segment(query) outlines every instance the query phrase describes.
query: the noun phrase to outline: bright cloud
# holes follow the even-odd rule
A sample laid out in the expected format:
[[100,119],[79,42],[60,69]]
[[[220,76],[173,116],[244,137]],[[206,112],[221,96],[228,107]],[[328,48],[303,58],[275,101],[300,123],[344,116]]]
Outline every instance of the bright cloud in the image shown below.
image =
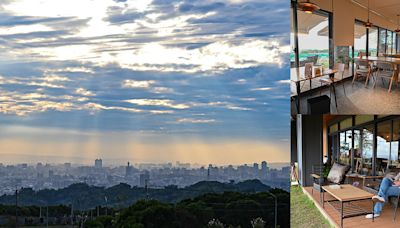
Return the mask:
[[125,88],[147,88],[151,86],[151,85],[155,83],[155,81],[153,80],[144,81],[130,80],[124,80],[122,84],[122,87]]
[[79,88],[75,90],[75,93],[83,96],[94,96],[96,95],[92,92],[83,88]]
[[126,100],[126,102],[137,105],[144,106],[161,106],[176,109],[186,109],[190,107],[189,105],[176,103],[171,100],[165,99],[128,99],[130,100]]

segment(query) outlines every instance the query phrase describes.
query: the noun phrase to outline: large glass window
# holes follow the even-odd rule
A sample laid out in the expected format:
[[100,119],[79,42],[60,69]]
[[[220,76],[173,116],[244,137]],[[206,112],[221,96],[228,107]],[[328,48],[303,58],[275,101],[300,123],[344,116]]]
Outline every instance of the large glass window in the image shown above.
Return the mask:
[[355,129],[353,134],[354,138],[354,146],[353,150],[354,154],[354,164],[352,165],[353,169],[354,172],[359,173],[361,172],[361,168],[362,168],[361,164],[362,164],[361,143],[361,132],[359,129]]
[[396,46],[397,50],[397,54],[400,53],[400,38],[398,35],[396,41],[397,39],[397,45]]
[[378,123],[377,134],[377,149],[376,166],[376,170],[377,174],[383,174],[388,166],[389,159],[391,148],[391,125],[392,121],[386,121],[384,122]]
[[374,127],[373,125],[369,125],[362,128],[362,137],[361,141],[362,149],[362,164],[361,173],[367,175],[371,175],[373,174],[372,169],[373,146],[374,134]]
[[355,116],[355,124],[357,125],[362,124],[367,122],[372,121],[374,120],[374,116],[372,115],[359,115]]
[[368,50],[370,54],[368,55],[373,56],[377,56],[378,38],[378,28],[376,27],[371,27],[369,30],[369,35],[368,39],[369,43]]
[[290,59],[291,67],[295,67],[295,41],[294,26],[293,9],[291,6],[290,21],[291,25],[290,40],[291,50],[290,55]]
[[302,66],[307,62],[312,62],[316,65],[318,64],[325,67],[329,67],[329,21],[328,16],[323,15],[314,13],[315,14],[308,14],[302,11],[297,11],[298,25],[298,34],[299,56],[300,66]]
[[379,28],[379,36],[378,49],[379,47],[378,51],[380,52],[377,54],[381,56],[386,53],[386,30],[381,28]]
[[399,158],[400,150],[399,144],[400,136],[400,119],[397,119],[393,121],[393,135],[391,147],[391,160],[390,167],[396,168],[400,168]]
[[352,140],[352,131],[350,130],[346,130],[348,131],[341,132],[339,133],[340,141],[340,146],[338,160],[339,158],[339,163],[343,164],[350,165],[351,156]]
[[367,36],[366,34],[366,30],[365,26],[361,23],[360,22],[356,22],[355,24],[354,41],[354,56],[359,56],[359,52],[363,52],[366,53],[366,40]]
[[392,35],[393,33],[391,31],[387,30],[386,48],[386,54],[392,54],[393,40],[393,35]]

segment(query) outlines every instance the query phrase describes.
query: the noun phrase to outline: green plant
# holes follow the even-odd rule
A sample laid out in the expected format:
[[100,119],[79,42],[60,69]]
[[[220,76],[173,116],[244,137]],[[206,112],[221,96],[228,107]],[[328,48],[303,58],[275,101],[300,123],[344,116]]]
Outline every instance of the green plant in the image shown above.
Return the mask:
[[324,165],[323,173],[323,177],[326,178],[328,177],[329,172],[331,168],[331,165],[327,163]]

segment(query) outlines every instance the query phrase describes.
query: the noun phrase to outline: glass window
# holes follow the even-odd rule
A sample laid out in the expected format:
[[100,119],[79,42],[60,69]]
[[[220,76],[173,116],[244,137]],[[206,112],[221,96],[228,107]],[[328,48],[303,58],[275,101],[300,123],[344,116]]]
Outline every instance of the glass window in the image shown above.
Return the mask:
[[366,53],[366,37],[367,39],[366,33],[366,29],[364,25],[358,22],[355,23],[354,38],[354,56],[359,56],[359,53],[362,52]]
[[354,138],[354,150],[353,148],[354,154],[354,164],[352,165],[353,169],[354,172],[359,173],[361,172],[361,168],[362,168],[361,164],[362,164],[361,143],[361,130],[357,129],[355,129],[353,134]]
[[396,38],[397,42],[397,44],[396,49],[397,47],[397,53],[400,53],[400,37],[398,36],[396,36],[397,40]]
[[386,54],[392,54],[393,41],[392,32],[388,30],[387,31],[386,47]]
[[350,165],[351,156],[352,140],[352,134],[351,130],[346,130],[348,131],[340,132],[340,147],[338,159],[339,159],[339,163],[347,165]]
[[385,53],[386,53],[386,30],[381,28],[379,28],[379,41],[378,46],[379,50],[377,51],[379,51],[378,55],[381,56]]
[[374,119],[374,115],[356,115],[355,118],[355,124],[357,125],[362,124],[367,122],[375,120]]
[[362,129],[361,143],[362,147],[362,156],[361,173],[367,175],[372,175],[372,157],[373,153],[374,127],[373,125],[368,125]]
[[328,17],[318,14],[308,14],[302,11],[297,10],[298,20],[298,30],[299,58],[300,66],[304,66],[305,62],[312,62],[315,64],[319,64],[325,67],[329,67],[329,21]]
[[393,34],[393,43],[392,50],[392,54],[396,54],[396,46],[397,34],[395,32],[391,33]]
[[393,121],[393,135],[391,147],[391,162],[390,167],[396,168],[400,168],[399,157],[400,149],[399,145],[400,135],[400,119],[397,119]]
[[[336,63],[344,63],[345,65],[344,73],[343,74],[343,78],[352,77],[352,66],[351,61],[352,51],[352,47],[350,46],[336,46],[334,50],[334,56],[336,57],[335,62]],[[338,79],[342,79],[340,76]]]
[[329,129],[329,132],[332,133],[339,131],[338,130],[338,124],[333,124],[335,125],[331,125]]
[[290,21],[291,25],[290,40],[291,49],[290,56],[291,67],[295,67],[295,45],[294,41],[295,37],[293,23],[293,9],[291,6],[290,13]]
[[343,119],[340,123],[340,129],[344,129],[348,128],[352,126],[352,118],[351,117],[344,120]]
[[369,55],[373,56],[377,56],[378,38],[378,28],[376,27],[371,27],[369,30],[369,38],[368,36],[369,42],[369,48],[368,46],[369,51]]
[[391,125],[392,121],[390,120],[391,121],[386,121],[379,123],[378,122],[377,145],[376,170],[378,174],[383,174],[388,166],[389,158],[390,154],[391,138]]

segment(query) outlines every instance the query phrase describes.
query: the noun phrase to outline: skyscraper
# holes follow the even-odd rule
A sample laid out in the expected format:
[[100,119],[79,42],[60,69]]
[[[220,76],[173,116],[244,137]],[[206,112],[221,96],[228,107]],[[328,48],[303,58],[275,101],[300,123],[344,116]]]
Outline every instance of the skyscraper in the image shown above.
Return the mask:
[[140,187],[143,187],[148,186],[150,178],[150,176],[149,171],[145,170],[144,173],[140,174]]
[[126,170],[125,177],[128,177],[132,175],[133,171],[133,167],[131,165],[130,167],[130,162],[128,162],[127,165]]
[[95,168],[100,169],[102,168],[102,159],[96,159],[95,162]]
[[256,178],[259,174],[259,167],[258,163],[254,163],[253,166],[253,174]]
[[265,162],[264,160],[261,164],[261,175],[262,177],[266,177],[267,176],[268,168],[266,160]]

